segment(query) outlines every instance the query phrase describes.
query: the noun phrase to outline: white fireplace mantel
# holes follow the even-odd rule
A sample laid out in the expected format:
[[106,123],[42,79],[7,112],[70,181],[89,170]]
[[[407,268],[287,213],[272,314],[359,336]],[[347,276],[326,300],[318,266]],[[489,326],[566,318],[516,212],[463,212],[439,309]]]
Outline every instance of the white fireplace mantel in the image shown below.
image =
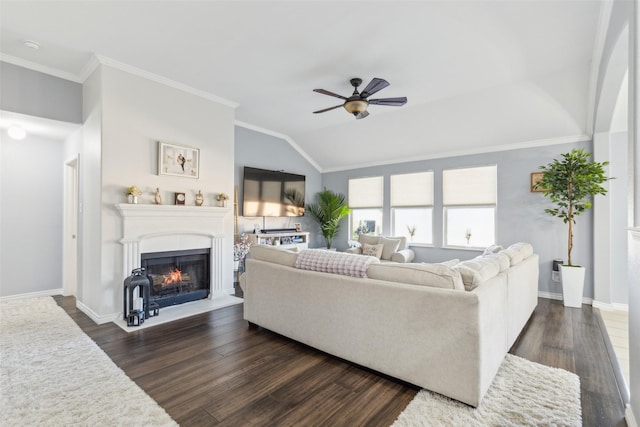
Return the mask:
[[223,252],[225,238],[224,229],[225,217],[231,212],[231,208],[219,207],[171,205],[133,204],[116,204],[115,206],[123,221],[123,234],[120,242],[123,246],[123,272],[125,277],[135,268],[141,266],[141,253],[191,249],[209,248],[211,253],[211,297],[224,292],[224,273],[223,262],[225,258]]

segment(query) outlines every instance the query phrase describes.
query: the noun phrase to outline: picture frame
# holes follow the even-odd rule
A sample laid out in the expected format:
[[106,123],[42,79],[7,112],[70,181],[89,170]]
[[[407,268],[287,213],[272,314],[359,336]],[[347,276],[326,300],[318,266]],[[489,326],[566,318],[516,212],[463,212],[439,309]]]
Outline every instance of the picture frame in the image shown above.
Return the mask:
[[158,175],[163,175],[178,176],[199,179],[199,170],[200,150],[196,148],[166,143],[158,141]]
[[534,188],[535,185],[542,180],[544,173],[542,172],[534,172],[530,174],[530,192],[544,192],[544,188]]
[[175,192],[174,195],[174,204],[177,205],[185,205],[186,197],[184,192]]

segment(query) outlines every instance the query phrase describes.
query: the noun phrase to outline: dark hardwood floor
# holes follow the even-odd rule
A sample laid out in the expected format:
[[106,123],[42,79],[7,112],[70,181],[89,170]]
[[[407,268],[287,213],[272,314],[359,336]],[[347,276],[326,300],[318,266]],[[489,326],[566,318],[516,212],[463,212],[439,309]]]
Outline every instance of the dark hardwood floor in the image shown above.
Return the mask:
[[[105,351],[120,368],[153,398],[182,426],[289,426],[389,426],[412,399],[418,388],[370,371],[260,328],[250,327],[242,315],[241,304],[128,334],[112,323],[98,326],[83,313],[76,309],[74,297],[55,297],[57,301],[87,334]],[[625,426],[624,410],[598,318],[597,310],[585,305],[580,309],[564,308],[560,301],[540,299],[537,309],[510,352],[541,364],[562,368],[579,374],[580,380],[584,426]]]

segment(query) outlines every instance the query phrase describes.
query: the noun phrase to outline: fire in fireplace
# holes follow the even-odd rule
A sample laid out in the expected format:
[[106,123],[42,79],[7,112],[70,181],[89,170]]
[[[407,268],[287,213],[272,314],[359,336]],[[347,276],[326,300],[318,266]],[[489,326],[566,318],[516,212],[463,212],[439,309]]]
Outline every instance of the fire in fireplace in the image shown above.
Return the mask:
[[150,301],[157,303],[160,308],[202,299],[208,297],[210,290],[210,249],[196,249],[192,250],[146,253],[141,254],[141,265],[152,279],[152,285],[150,291]]

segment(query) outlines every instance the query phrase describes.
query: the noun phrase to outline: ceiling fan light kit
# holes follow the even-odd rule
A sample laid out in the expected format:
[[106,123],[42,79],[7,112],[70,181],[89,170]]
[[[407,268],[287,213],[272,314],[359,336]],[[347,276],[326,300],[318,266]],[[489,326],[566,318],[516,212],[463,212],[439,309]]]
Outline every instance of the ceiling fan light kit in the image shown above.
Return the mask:
[[393,106],[402,106],[406,104],[407,98],[403,97],[376,99],[368,100],[367,98],[372,95],[390,85],[386,80],[378,78],[374,78],[366,87],[361,94],[357,91],[362,82],[361,78],[354,78],[349,81],[354,88],[353,94],[348,98],[323,89],[314,89],[315,92],[339,98],[345,100],[343,104],[316,111],[313,113],[320,113],[332,110],[342,106],[348,112],[354,115],[357,119],[366,118],[369,114],[367,109],[370,104],[376,105]]

